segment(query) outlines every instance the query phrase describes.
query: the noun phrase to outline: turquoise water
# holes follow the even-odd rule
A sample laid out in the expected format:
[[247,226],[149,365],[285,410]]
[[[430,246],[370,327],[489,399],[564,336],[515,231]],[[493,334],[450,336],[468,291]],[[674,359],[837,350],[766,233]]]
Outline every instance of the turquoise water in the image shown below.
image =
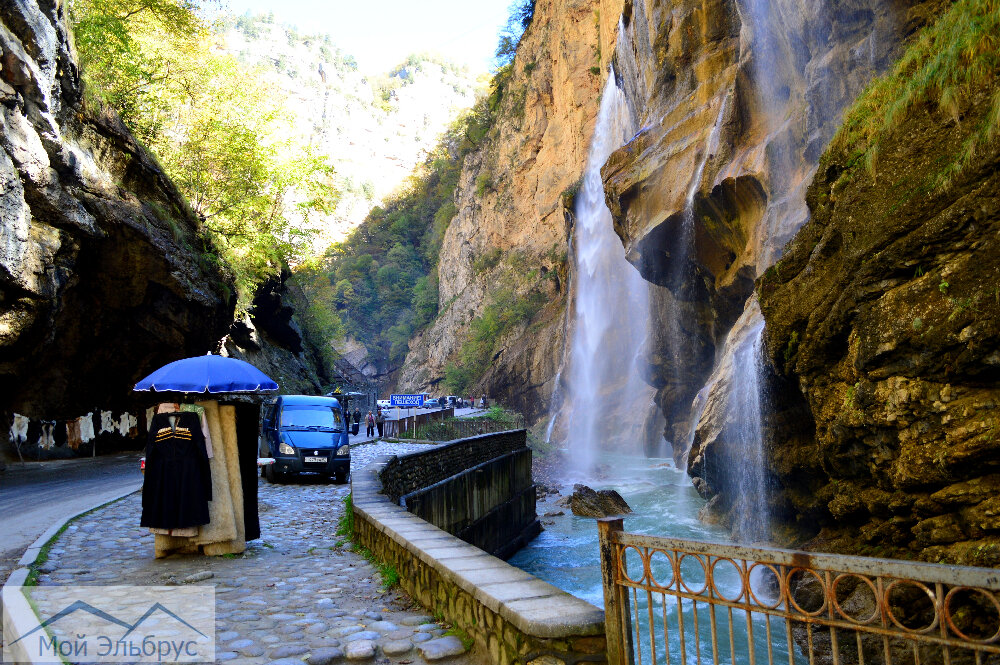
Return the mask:
[[[607,477],[585,483],[596,489],[616,489],[635,511],[624,519],[626,532],[717,542],[733,542],[724,528],[703,523],[696,516],[706,502],[697,494],[686,473],[674,467],[670,460],[604,454],[597,463],[608,472]],[[564,511],[566,515],[539,519],[555,523],[545,525],[543,532],[509,561],[513,565],[599,607],[604,607],[595,519],[573,516],[567,508],[556,507],[549,501],[539,505],[539,512]],[[684,650],[686,663],[713,662],[712,613],[716,624],[715,648],[719,663],[750,663],[747,616],[742,610],[712,609],[705,603],[698,603],[697,609],[686,599],[679,608],[676,597],[653,594],[654,639],[658,664],[664,662],[665,645],[669,646],[670,662],[681,662],[681,640],[677,629],[679,612],[683,612],[685,629]],[[635,598],[633,612],[638,608],[640,634],[638,640],[644,664],[653,662],[648,625],[649,600],[641,593]],[[756,663],[768,663],[768,623],[766,617],[753,614],[751,620]],[[734,600],[740,593],[739,574],[730,564],[719,564],[715,570],[717,588],[725,596]],[[771,620],[771,657],[775,663],[788,663],[784,623]],[[705,580],[696,559],[687,558],[682,565],[683,579],[692,590],[697,590]],[[670,579],[669,565],[661,555],[653,555],[651,565],[654,576],[664,582]],[[626,556],[631,579],[641,578],[641,563]],[[732,652],[730,647],[729,628],[731,622],[733,629]],[[763,596],[761,580],[753,586]],[[667,627],[665,641],[663,622],[665,614]]]

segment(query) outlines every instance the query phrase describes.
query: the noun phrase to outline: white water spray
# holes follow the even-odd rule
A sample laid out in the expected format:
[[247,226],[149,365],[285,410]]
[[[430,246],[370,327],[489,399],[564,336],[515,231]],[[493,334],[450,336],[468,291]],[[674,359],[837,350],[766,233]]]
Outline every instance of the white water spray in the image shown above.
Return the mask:
[[755,302],[743,317],[748,319],[734,348],[733,370],[729,394],[727,435],[730,445],[729,471],[733,484],[731,488],[734,506],[732,530],[737,541],[744,543],[765,542],[770,539],[769,492],[761,413],[761,376],[763,319]]
[[568,447],[574,470],[585,475],[592,471],[597,451],[601,449],[641,448],[640,436],[646,415],[635,406],[651,403],[653,390],[642,381],[639,364],[644,362],[649,323],[648,285],[626,260],[622,242],[614,231],[610,212],[606,206],[600,169],[613,151],[623,145],[632,134],[632,124],[624,95],[617,86],[613,69],[605,86],[581,188],[575,201],[576,225],[574,241],[576,264],[576,279],[565,415]]

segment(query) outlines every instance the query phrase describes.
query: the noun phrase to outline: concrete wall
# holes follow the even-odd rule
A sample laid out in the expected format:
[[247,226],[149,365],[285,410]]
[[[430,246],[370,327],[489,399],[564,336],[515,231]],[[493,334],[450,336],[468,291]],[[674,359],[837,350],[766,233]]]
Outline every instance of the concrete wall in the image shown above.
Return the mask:
[[494,434],[490,434],[462,439],[431,448],[427,450],[391,458],[381,472],[382,491],[398,502],[404,495],[429,486],[483,463],[509,453],[526,448],[526,433],[523,429]]
[[352,475],[352,485],[356,540],[375,553],[379,559],[394,566],[400,575],[400,584],[407,594],[432,612],[440,612],[446,620],[467,633],[474,641],[474,651],[496,665],[575,665],[579,663],[605,664],[607,660],[603,611],[488,554],[414,515],[380,492],[382,488],[378,475],[383,463]]
[[498,557],[508,558],[540,532],[535,510],[535,490],[531,474],[531,451],[526,445],[526,431],[518,430],[472,437],[407,455],[391,458],[380,474],[382,490],[410,512],[451,534]]

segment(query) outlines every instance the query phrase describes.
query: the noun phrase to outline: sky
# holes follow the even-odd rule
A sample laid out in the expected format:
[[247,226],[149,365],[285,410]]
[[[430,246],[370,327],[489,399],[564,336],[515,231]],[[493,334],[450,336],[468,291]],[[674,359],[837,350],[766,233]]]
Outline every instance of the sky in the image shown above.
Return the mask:
[[363,71],[385,71],[400,63],[408,54],[427,52],[438,53],[459,64],[467,64],[474,72],[484,72],[490,69],[500,30],[506,22],[510,0],[225,0],[223,4],[234,14],[274,12],[277,21],[294,25],[303,33],[329,33],[335,45],[356,58]]

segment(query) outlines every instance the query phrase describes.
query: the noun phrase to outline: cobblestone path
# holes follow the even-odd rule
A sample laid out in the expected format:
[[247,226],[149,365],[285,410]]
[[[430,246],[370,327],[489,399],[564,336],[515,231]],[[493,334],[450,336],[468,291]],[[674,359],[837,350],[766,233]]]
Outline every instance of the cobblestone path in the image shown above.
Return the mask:
[[[217,662],[287,665],[322,665],[341,662],[411,665],[434,661],[454,665],[479,662],[473,655],[465,653],[460,641],[397,590],[382,591],[380,574],[335,533],[349,487],[306,476],[283,486],[260,481],[261,539],[250,543],[245,554],[234,558],[179,556],[158,560],[153,559],[153,537],[138,525],[142,502],[138,493],[74,521],[54,544],[47,562],[41,568],[40,585],[125,585],[208,584],[216,586]],[[427,448],[423,444],[361,444],[352,455],[352,467],[361,469],[379,454]]]

